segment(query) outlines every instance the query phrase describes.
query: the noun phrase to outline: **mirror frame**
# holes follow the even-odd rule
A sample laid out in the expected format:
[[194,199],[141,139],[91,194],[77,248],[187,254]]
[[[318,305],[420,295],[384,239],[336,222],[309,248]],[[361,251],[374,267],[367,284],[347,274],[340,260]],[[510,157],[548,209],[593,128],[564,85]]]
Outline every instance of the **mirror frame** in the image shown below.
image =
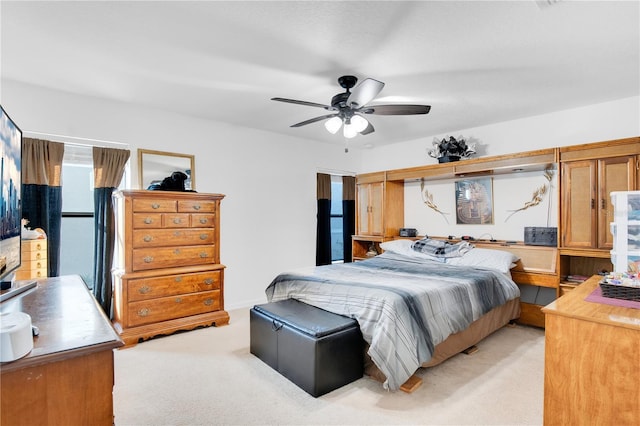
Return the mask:
[[[148,185],[144,186],[144,155],[152,155],[170,157],[182,158],[190,160],[191,180],[191,190],[195,190],[195,157],[194,155],[169,152],[152,150],[142,149],[138,149],[138,185],[140,189],[147,189]],[[176,171],[181,169],[178,167],[176,167]]]

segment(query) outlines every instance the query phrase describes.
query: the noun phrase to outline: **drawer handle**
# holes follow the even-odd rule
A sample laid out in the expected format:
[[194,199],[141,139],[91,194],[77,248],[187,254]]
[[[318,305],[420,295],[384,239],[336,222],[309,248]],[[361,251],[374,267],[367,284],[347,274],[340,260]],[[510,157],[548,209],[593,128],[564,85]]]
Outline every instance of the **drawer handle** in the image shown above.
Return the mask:
[[41,271],[37,271],[36,275],[38,276],[36,277],[41,277],[42,276],[42,272]]
[[214,281],[212,278],[208,278],[204,280],[204,283],[207,285],[212,285]]
[[145,235],[143,239],[145,243],[146,241],[147,243],[152,241],[154,239],[149,235]]
[[145,258],[143,259],[145,263],[149,263],[153,262],[154,258],[151,256],[145,256],[147,257],[143,257]]
[[183,233],[180,231],[175,231],[174,233],[174,237],[179,237],[183,236]]
[[203,253],[200,253],[199,257],[202,258],[207,258],[208,256],[206,252],[201,252]]
[[173,218],[173,222],[174,224],[178,224],[182,223],[182,219],[178,217],[174,217],[176,218]]
[[149,217],[148,217],[144,219],[144,223],[147,224],[151,224],[153,223],[153,219]]
[[36,259],[40,260],[41,258],[41,253],[37,253],[36,258]]
[[38,250],[42,250],[42,246],[39,244],[36,245],[37,249]]
[[205,224],[208,223],[208,219],[206,218],[200,218],[199,221],[201,224]]
[[213,300],[212,298],[208,298],[206,299],[205,299],[203,303],[205,304],[203,305],[209,306],[213,305]]
[[158,203],[154,203],[150,206],[154,209],[156,209],[160,208],[160,205]]
[[137,315],[141,317],[145,317],[149,315],[149,310],[148,308],[145,308],[138,310]]
[[193,208],[197,211],[199,211],[201,208],[202,207],[198,204],[194,205]]
[[176,276],[174,280],[176,282],[180,282],[182,281],[182,277],[180,276]]
[[175,303],[182,303],[182,298],[180,297],[176,297],[175,299]]
[[272,330],[274,331],[278,331],[283,327],[283,323],[279,322],[275,320],[272,320]]
[[141,294],[146,294],[150,292],[151,290],[151,289],[148,285],[144,285],[138,289],[138,292]]
[[209,237],[208,236],[207,234],[200,234],[200,240],[205,240]]
[[175,249],[174,252],[175,255],[179,255],[181,254],[181,250],[179,249]]
[[37,268],[41,268],[42,266],[43,265],[39,262],[37,262]]

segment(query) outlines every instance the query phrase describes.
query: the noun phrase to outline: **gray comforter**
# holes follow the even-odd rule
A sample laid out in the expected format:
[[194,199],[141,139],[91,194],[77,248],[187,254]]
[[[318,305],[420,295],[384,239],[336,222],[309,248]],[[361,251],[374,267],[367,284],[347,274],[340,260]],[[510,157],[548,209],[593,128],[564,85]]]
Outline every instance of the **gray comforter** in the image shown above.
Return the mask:
[[484,314],[511,299],[519,297],[519,290],[516,284],[498,271],[458,267],[437,262],[413,259],[390,253],[384,253],[377,257],[354,263],[338,264],[308,268],[280,274],[273,281],[266,290],[268,301],[275,301],[293,298],[332,312],[354,318],[358,321],[364,338],[369,345],[369,354],[372,360],[387,378],[384,384],[385,389],[396,390],[425,362],[429,361],[436,345],[445,340],[449,335],[462,331]]

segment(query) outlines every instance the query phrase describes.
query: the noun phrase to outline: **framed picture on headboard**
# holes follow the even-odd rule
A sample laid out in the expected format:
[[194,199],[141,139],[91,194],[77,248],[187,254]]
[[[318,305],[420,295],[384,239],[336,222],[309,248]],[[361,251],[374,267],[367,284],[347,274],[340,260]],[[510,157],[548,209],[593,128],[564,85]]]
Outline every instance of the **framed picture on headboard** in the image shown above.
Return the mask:
[[458,224],[494,224],[493,206],[492,177],[487,178],[473,179],[468,179],[457,181],[455,183],[456,220]]

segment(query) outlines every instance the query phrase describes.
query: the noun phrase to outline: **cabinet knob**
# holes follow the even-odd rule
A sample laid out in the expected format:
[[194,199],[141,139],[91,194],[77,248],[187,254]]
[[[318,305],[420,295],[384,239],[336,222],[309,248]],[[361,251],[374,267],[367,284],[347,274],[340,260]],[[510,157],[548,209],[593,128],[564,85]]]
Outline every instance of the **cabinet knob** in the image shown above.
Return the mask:
[[212,285],[214,281],[212,278],[208,278],[204,280],[204,283],[207,285]]
[[206,252],[201,252],[199,256],[201,258],[207,258],[208,256]]
[[204,224],[208,223],[208,219],[206,218],[200,218],[199,220],[200,224]]
[[173,223],[176,224],[180,224],[182,221],[182,219],[178,217],[176,217],[173,219]]
[[154,258],[151,256],[147,256],[142,260],[146,263],[150,263],[153,262]]
[[144,219],[144,223],[147,224],[151,224],[153,223],[153,219],[152,219],[149,217],[148,217]]
[[212,298],[208,298],[203,301],[203,302],[205,306],[211,306],[213,304],[213,300]]
[[149,235],[145,235],[143,239],[145,243],[146,242],[151,242],[153,238]]
[[141,294],[146,294],[150,292],[151,290],[151,289],[148,285],[144,285],[138,289],[138,292]]
[[192,207],[197,211],[199,211],[201,208],[202,207],[198,204],[196,204]]
[[208,236],[207,234],[200,234],[200,240],[205,240],[209,237]]
[[149,315],[149,309],[147,308],[143,308],[139,310],[138,309],[137,315],[141,317],[145,317]]

